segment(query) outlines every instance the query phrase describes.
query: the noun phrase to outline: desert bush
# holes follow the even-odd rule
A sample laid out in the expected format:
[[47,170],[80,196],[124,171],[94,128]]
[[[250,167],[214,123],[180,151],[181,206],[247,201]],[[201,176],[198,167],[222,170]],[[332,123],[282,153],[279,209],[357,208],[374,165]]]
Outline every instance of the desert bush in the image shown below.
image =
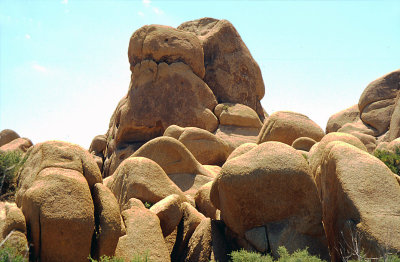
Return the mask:
[[317,262],[324,261],[317,257],[313,256],[308,253],[307,249],[295,251],[293,254],[289,254],[289,253],[285,247],[278,247],[278,253],[280,257],[276,261],[269,255],[263,255],[258,253],[246,251],[245,250],[235,251],[230,254],[232,262],[270,262],[274,261],[281,262],[295,262],[299,261],[304,262]]
[[27,262],[28,260],[28,259],[24,257],[14,248],[10,246],[2,246],[0,249],[0,262]]
[[394,151],[394,152],[389,151],[385,150],[377,150],[374,152],[374,156],[381,160],[383,162],[390,168],[392,172],[398,175],[400,175],[400,147],[396,147]]
[[[123,258],[111,257],[103,255],[104,256],[101,256],[99,260],[96,260],[90,257],[89,258],[90,262],[125,262],[125,260]],[[148,253],[144,253],[146,254],[139,254],[135,255],[131,262],[151,262],[151,261],[148,256]]]
[[6,194],[11,194],[15,193],[16,187],[16,177],[19,170],[26,160],[27,159],[23,157],[23,153],[18,151],[10,151],[8,152],[0,153],[0,180],[1,192],[0,190],[1,195]]

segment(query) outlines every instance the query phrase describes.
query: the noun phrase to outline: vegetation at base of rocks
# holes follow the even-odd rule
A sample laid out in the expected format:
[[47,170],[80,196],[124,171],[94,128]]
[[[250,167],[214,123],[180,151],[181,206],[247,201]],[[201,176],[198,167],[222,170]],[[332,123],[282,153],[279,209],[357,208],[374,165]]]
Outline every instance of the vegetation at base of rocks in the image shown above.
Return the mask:
[[26,160],[26,157],[23,157],[23,153],[18,151],[10,151],[8,152],[0,153],[0,180],[1,192],[0,190],[1,195],[8,194],[14,194],[16,189],[16,180],[17,174],[19,170]]
[[392,172],[398,175],[400,175],[400,147],[396,147],[394,153],[390,151],[382,150],[377,150],[374,152],[374,156],[381,160],[383,162],[390,168]]
[[[293,254],[289,254],[289,253],[285,247],[279,247],[278,250],[279,258],[275,260],[269,255],[263,255],[259,253],[246,251],[247,250],[233,251],[230,255],[232,262],[274,262],[272,261],[281,262],[319,262],[326,261],[314,256],[310,255],[307,250],[307,249],[295,251]],[[361,261],[364,262],[369,262],[373,261],[380,262],[400,262],[400,257],[396,255],[388,255],[378,259],[373,259],[365,258],[365,256],[359,256],[359,260],[348,260],[344,259],[344,261],[353,262]]]
[[22,256],[22,255],[18,253],[18,251],[14,248],[9,246],[5,246],[0,248],[0,262],[27,262],[28,260],[29,259]]
[[[89,261],[92,262],[125,262],[125,260],[123,258],[111,257],[103,255],[104,256],[101,256],[99,260],[96,260],[92,258],[89,256]],[[151,261],[148,256],[148,253],[146,253],[142,255],[135,255],[135,257],[129,262],[151,262]]]
[[276,261],[269,255],[263,255],[258,253],[246,251],[245,250],[235,251],[230,254],[231,260],[233,262],[271,262],[275,261],[282,262],[294,262],[298,261],[313,262],[317,262],[324,261],[319,258],[315,256],[310,255],[307,250],[307,249],[295,251],[293,254],[289,254],[289,253],[285,247],[278,247],[278,253],[280,257]]

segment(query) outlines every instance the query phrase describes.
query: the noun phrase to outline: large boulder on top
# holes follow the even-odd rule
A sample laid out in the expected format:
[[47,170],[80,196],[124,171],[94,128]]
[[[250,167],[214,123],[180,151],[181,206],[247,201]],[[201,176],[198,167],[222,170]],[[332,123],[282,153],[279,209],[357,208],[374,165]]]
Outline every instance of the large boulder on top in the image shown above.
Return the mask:
[[348,123],[352,123],[358,121],[360,118],[360,113],[358,108],[358,104],[356,104],[335,114],[330,117],[327,123],[326,128],[326,133],[335,132],[339,130],[342,126]]
[[163,62],[170,64],[176,62],[182,62],[188,65],[191,69],[198,77],[203,78],[205,73],[204,62],[204,55],[202,46],[198,38],[194,35],[190,33],[167,26],[159,25],[145,25],[133,33],[130,39],[128,52],[129,61],[132,69],[137,64],[144,60],[152,60],[158,63]]
[[35,145],[27,153],[27,159],[19,174],[18,183],[18,190],[16,194],[16,202],[24,214],[27,223],[29,242],[33,244],[32,257],[36,259],[40,257],[40,261],[86,261],[91,251],[92,238],[95,226],[94,206],[91,194],[94,184],[102,182],[100,171],[90,154],[80,146],[58,141],[51,141]]
[[20,137],[16,132],[10,129],[5,129],[0,132],[0,147]]
[[308,137],[313,139],[318,142],[320,141],[325,134],[323,130],[313,121],[306,116],[302,114],[294,112],[286,111],[279,111],[270,115],[269,117],[265,122],[259,134],[257,143],[259,144],[268,141],[278,141],[290,145],[299,137]]
[[107,187],[113,192],[121,208],[132,198],[137,198],[144,202],[155,203],[172,194],[178,194],[182,199],[186,199],[182,192],[168,177],[162,168],[157,163],[150,159],[143,157],[130,157],[125,159],[117,169],[112,176],[106,178],[104,182]]
[[264,113],[260,101],[263,98],[265,90],[260,68],[252,56],[233,25],[228,20],[219,20],[211,18],[203,18],[197,20],[185,22],[178,27],[178,29],[191,32],[198,36],[203,48],[204,52],[205,73],[204,80],[213,91],[219,102],[240,103],[248,106],[255,110],[263,121]]
[[396,101],[396,97],[399,93],[400,87],[400,69],[383,76],[375,80],[368,85],[360,97],[358,105],[360,112],[360,117],[364,122],[377,130],[379,135],[385,133],[388,129],[394,109]]
[[344,256],[354,257],[354,250],[361,250],[369,257],[375,258],[384,256],[386,252],[400,253],[400,227],[400,205],[398,200],[400,196],[400,187],[393,174],[383,162],[364,151],[347,143],[334,141],[328,144],[323,153],[320,181],[318,188],[322,202],[324,226],[333,262],[338,261]]
[[[214,206],[221,210],[221,216],[229,229],[241,238],[245,238],[245,232],[256,227],[267,226],[267,234],[279,239],[279,244],[285,246],[291,251],[308,246],[311,253],[323,255],[324,251],[324,234],[321,219],[321,206],[318,196],[316,186],[307,162],[303,156],[292,147],[279,142],[265,142],[243,154],[229,160],[223,165],[220,175],[214,180],[210,194],[211,200]],[[290,236],[296,234],[296,241],[292,241]]]

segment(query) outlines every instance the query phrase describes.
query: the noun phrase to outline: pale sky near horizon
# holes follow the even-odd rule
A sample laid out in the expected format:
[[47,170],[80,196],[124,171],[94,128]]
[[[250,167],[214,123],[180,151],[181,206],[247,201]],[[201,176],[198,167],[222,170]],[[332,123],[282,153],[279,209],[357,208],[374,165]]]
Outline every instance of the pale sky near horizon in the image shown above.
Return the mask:
[[56,0],[38,1],[16,1],[0,0],[0,130],[9,128],[37,143],[49,140],[62,140],[79,144],[88,149],[93,136],[106,133],[110,118],[118,102],[127,93],[130,77],[127,51],[130,35],[145,24],[162,24],[176,27],[183,22],[204,17],[211,17],[229,20],[236,28],[261,69],[266,89],[262,104],[268,113],[284,110],[296,111],[307,115],[324,129],[328,118],[333,114],[357,103],[362,92],[369,82],[400,67],[400,1],[190,1],[157,1],[153,0],[121,1]]

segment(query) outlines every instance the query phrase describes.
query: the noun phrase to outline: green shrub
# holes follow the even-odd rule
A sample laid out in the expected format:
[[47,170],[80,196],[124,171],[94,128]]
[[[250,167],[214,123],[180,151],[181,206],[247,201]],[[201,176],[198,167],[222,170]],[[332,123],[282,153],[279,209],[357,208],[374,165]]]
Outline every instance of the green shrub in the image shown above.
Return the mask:
[[144,204],[144,206],[148,209],[149,209],[155,204],[150,203],[146,201]]
[[15,193],[16,187],[16,177],[19,170],[21,166],[26,162],[26,158],[21,157],[24,155],[18,151],[8,151],[10,152],[0,153],[0,180],[1,192],[0,190],[1,195],[6,194],[11,194]]
[[[89,258],[90,262],[122,262],[126,261],[122,258],[111,257],[103,255],[104,256],[101,256],[99,260],[96,260],[92,258],[89,256]],[[147,252],[144,254],[138,255],[140,254],[135,255],[131,262],[151,262],[151,261],[148,256],[148,252]],[[1,260],[0,262],[2,262]]]
[[21,255],[18,252],[15,248],[8,246],[4,246],[0,248],[0,262],[27,262],[28,260],[29,259],[25,258]]
[[394,153],[390,151],[382,150],[377,150],[374,152],[374,156],[381,160],[383,162],[389,167],[392,172],[398,175],[400,175],[400,147],[396,147]]
[[[324,261],[317,257],[313,256],[308,253],[307,249],[295,251],[293,254],[289,254],[285,247],[279,247],[278,252],[280,258],[274,261],[283,262],[295,262],[299,261],[304,262],[302,261],[311,262],[317,262]],[[264,255],[257,253],[243,250],[235,251],[230,254],[232,262],[271,262],[275,260],[269,255]]]

